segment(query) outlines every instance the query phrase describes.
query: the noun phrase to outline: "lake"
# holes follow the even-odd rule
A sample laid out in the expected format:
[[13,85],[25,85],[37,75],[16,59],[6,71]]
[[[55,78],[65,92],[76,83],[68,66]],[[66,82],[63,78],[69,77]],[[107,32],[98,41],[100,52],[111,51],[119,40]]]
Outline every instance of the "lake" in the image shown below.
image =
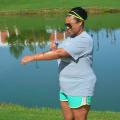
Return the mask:
[[[34,54],[40,52],[44,52],[49,50],[50,40],[50,36],[52,33],[61,32],[61,34],[64,30],[64,20],[65,14],[57,16],[58,15],[34,16],[0,16],[0,69],[1,67],[0,74],[0,103],[10,103],[23,105],[29,107],[49,107],[58,108],[60,107],[59,102],[59,90],[57,60],[47,61],[39,61],[30,63],[25,65],[21,65],[20,61],[23,56],[29,54]],[[120,111],[120,92],[119,94],[120,86],[120,52],[119,54],[120,46],[120,14],[104,14],[102,15],[90,15],[88,20],[86,23],[86,31],[93,37],[94,41],[93,68],[96,74],[97,78],[97,82],[95,92],[92,103],[92,110],[103,110],[116,111]]]

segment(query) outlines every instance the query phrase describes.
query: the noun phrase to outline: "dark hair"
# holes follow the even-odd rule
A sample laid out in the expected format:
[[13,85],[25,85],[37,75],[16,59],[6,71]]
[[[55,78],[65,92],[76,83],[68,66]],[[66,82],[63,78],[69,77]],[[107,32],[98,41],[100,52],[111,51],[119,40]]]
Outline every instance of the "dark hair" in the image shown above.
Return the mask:
[[87,19],[88,15],[87,16],[87,11],[81,7],[76,7],[74,8],[73,8],[68,12],[73,14],[72,11],[73,11],[83,18],[85,21]]

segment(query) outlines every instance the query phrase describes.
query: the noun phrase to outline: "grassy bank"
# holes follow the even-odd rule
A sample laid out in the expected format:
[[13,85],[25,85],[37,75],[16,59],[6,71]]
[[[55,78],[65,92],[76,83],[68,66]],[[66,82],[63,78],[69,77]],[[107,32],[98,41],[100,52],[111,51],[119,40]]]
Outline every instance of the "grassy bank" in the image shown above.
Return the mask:
[[120,8],[120,1],[118,0],[113,0],[115,1],[111,0],[80,0],[82,1],[78,0],[53,0],[49,1],[51,0],[28,0],[30,1],[22,0],[17,0],[19,1],[15,0],[0,0],[0,10],[11,10],[26,9],[26,8],[28,9],[32,9],[47,8],[68,8],[76,6],[92,7],[101,7],[99,8],[103,7],[102,8],[108,7],[106,8]]
[[62,12],[66,11],[71,8],[77,6],[82,6],[86,8],[87,8],[88,11],[93,13],[104,12],[120,12],[120,0],[114,0],[116,1],[110,0],[81,0],[83,1],[77,0],[50,0],[52,1],[47,0],[41,1],[43,0],[28,0],[30,1],[22,0],[17,1],[15,0],[0,0],[0,14],[3,15],[3,14],[7,15],[12,14],[12,15],[21,14],[37,14],[53,12]]
[[[58,109],[44,108],[29,108],[17,105],[7,104],[1,104],[0,107],[0,120],[63,120],[62,112]],[[88,118],[88,120],[120,120],[120,112],[111,112],[105,111],[107,112],[94,111],[90,111]]]
[[[33,9],[29,9],[15,10],[1,10],[0,13],[1,17],[3,15],[9,15],[7,16],[12,15],[12,16],[15,15],[41,15],[52,14],[56,14],[65,13],[69,11],[71,9],[69,8],[46,8],[48,9],[44,8],[42,9],[36,9],[38,10]],[[92,7],[88,7],[90,8],[85,8],[88,13],[91,14],[95,14],[110,13],[120,13],[120,8],[102,8]]]

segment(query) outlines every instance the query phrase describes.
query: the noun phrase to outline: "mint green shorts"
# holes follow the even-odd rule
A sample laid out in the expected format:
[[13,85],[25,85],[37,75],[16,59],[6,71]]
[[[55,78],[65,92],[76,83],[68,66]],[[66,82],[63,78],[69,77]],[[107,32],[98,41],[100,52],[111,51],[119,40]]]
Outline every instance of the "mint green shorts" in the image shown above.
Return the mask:
[[69,105],[70,108],[78,108],[84,105],[91,105],[92,96],[70,96],[65,94],[64,92],[60,91],[60,101],[67,101]]

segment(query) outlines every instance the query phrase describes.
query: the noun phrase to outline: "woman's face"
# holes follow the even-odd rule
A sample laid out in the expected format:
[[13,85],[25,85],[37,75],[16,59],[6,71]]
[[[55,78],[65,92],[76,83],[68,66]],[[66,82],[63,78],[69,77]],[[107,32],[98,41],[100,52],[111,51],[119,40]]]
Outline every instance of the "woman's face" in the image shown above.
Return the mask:
[[81,22],[77,22],[77,21],[74,16],[67,16],[65,20],[66,31],[67,33],[70,37],[74,37],[78,35],[79,35],[80,31],[83,29],[81,25],[82,24],[82,20]]

